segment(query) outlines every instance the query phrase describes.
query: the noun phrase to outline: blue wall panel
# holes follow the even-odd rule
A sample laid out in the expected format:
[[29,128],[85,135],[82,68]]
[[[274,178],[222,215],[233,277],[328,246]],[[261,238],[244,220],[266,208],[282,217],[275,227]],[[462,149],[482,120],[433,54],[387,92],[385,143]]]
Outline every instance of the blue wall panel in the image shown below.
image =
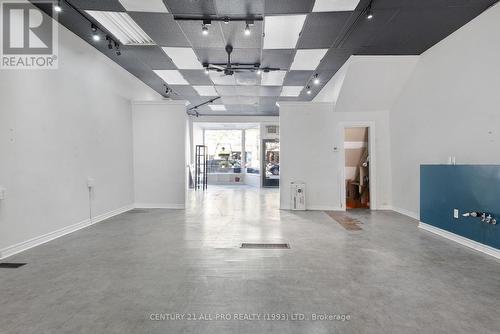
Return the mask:
[[[500,249],[500,166],[496,165],[422,165],[420,172],[420,218],[422,222],[498,249]],[[463,212],[478,211],[491,213],[497,220],[497,225],[488,224],[475,217],[462,217]],[[459,219],[453,219],[453,209],[459,209]]]

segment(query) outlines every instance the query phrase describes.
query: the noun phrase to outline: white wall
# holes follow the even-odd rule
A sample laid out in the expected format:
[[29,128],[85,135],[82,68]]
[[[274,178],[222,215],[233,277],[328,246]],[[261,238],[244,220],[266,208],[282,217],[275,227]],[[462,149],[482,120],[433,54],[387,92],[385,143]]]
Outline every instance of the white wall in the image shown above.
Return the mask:
[[[343,153],[343,127],[368,122],[375,126],[375,137],[374,148],[376,159],[376,182],[372,179],[372,188],[376,192],[377,202],[372,204],[374,209],[387,208],[391,202],[390,165],[388,112],[334,112],[333,103],[313,103],[309,102],[297,103],[287,103],[281,102],[280,114],[281,160],[280,172],[281,176],[280,196],[282,209],[290,209],[290,182],[301,181],[306,183],[306,201],[308,209],[327,210],[337,210],[342,209],[342,200],[344,188],[343,173],[344,166],[342,157]],[[340,147],[338,152],[334,152],[334,146]]]
[[391,112],[392,169],[393,173],[393,205],[395,209],[419,217],[419,165],[427,163],[446,163],[449,156],[456,156],[457,163],[496,164],[500,163],[500,114],[499,110],[500,102],[499,88],[500,84],[500,6],[496,5],[423,54],[406,86],[397,100]]
[[135,203],[136,207],[149,208],[185,208],[186,178],[187,166],[186,155],[187,119],[185,101],[162,101],[158,102],[133,102],[133,132]]
[[130,208],[133,202],[132,122],[130,98],[160,98],[155,92],[61,25],[59,31],[59,70],[0,70],[0,186],[7,188],[7,198],[0,202],[0,251],[4,257],[89,224],[89,202],[87,184],[87,177],[95,178],[95,189],[92,200],[93,217],[111,214]]

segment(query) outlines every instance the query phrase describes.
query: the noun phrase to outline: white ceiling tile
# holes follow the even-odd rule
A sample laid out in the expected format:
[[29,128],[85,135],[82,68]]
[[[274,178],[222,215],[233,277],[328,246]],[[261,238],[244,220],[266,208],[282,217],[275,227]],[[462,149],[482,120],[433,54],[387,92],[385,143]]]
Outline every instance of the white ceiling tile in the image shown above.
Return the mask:
[[209,105],[209,108],[213,111],[225,111],[227,110],[225,106],[223,105]]
[[215,86],[192,86],[198,93],[201,96],[218,96],[218,95],[214,87]]
[[179,71],[175,70],[154,70],[155,74],[156,74],[163,80],[168,84],[173,85],[189,85],[189,82],[185,80],[185,79]]
[[264,49],[294,49],[296,45],[306,17],[306,15],[283,15],[279,16],[265,16],[265,20]]
[[112,34],[124,45],[152,45],[155,43],[127,13],[119,12],[97,11],[87,10],[86,13],[90,15]]
[[295,97],[299,96],[304,87],[302,86],[283,86],[281,94],[281,96],[291,97]]
[[347,11],[351,11],[355,10],[360,1],[361,0],[316,0],[313,8],[313,12],[330,12]]
[[294,60],[291,66],[290,70],[315,70],[328,50],[329,49],[299,49],[296,53]]
[[283,83],[284,78],[286,74],[286,71],[272,71],[270,72],[265,73],[267,72],[262,73],[261,85],[266,86],[281,86]]
[[148,12],[155,12],[168,13],[168,11],[162,0],[118,0],[127,11]]
[[203,67],[192,48],[174,47],[162,47],[163,50],[179,69],[203,69]]

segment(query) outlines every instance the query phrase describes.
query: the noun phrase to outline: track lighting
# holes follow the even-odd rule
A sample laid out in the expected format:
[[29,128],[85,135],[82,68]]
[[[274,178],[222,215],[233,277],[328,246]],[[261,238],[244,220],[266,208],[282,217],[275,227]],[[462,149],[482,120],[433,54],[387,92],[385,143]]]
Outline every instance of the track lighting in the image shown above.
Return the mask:
[[54,6],[54,11],[59,13],[60,12],[62,11],[61,3],[60,0],[59,1],[58,0]]
[[208,67],[205,67],[204,73],[208,75],[209,74],[209,70]]
[[320,84],[320,80],[318,76],[318,74],[315,74],[313,81],[313,82],[315,85],[319,85]]
[[306,92],[309,96],[312,92],[310,88],[310,86],[307,86],[307,91]]
[[165,91],[165,95],[168,96],[172,93],[172,89],[165,84],[164,83]]
[[92,35],[92,39],[95,41],[99,41],[100,39],[100,37],[98,33],[98,29],[96,25],[92,24],[91,25]]
[[369,20],[371,20],[374,16],[372,9],[372,6],[373,0],[371,0],[368,5],[366,13],[366,18]]
[[120,56],[121,54],[120,45],[116,42],[114,43],[116,50],[116,55]]
[[261,75],[262,72],[261,69],[258,69],[256,72],[257,75]]
[[209,26],[211,25],[211,20],[203,20],[202,27],[202,34],[204,35],[208,35],[209,32],[208,27]]
[[106,40],[108,41],[108,48],[109,50],[113,49],[113,40],[108,36],[106,36]]
[[246,26],[244,30],[244,32],[245,36],[249,36],[251,33],[251,32],[250,28],[248,24],[246,24]]

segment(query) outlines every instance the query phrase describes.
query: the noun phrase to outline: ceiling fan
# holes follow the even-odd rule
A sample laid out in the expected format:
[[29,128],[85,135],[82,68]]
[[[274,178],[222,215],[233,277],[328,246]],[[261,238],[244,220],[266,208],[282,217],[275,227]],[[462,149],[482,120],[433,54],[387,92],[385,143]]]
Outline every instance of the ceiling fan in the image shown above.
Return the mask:
[[259,63],[231,63],[231,54],[233,50],[233,46],[228,44],[225,48],[227,55],[227,63],[204,63],[203,65],[207,73],[210,71],[222,72],[224,76],[225,75],[233,75],[234,73],[249,72],[257,72],[259,75],[261,71],[264,72],[277,71],[281,68],[273,68],[269,67],[261,68]]

